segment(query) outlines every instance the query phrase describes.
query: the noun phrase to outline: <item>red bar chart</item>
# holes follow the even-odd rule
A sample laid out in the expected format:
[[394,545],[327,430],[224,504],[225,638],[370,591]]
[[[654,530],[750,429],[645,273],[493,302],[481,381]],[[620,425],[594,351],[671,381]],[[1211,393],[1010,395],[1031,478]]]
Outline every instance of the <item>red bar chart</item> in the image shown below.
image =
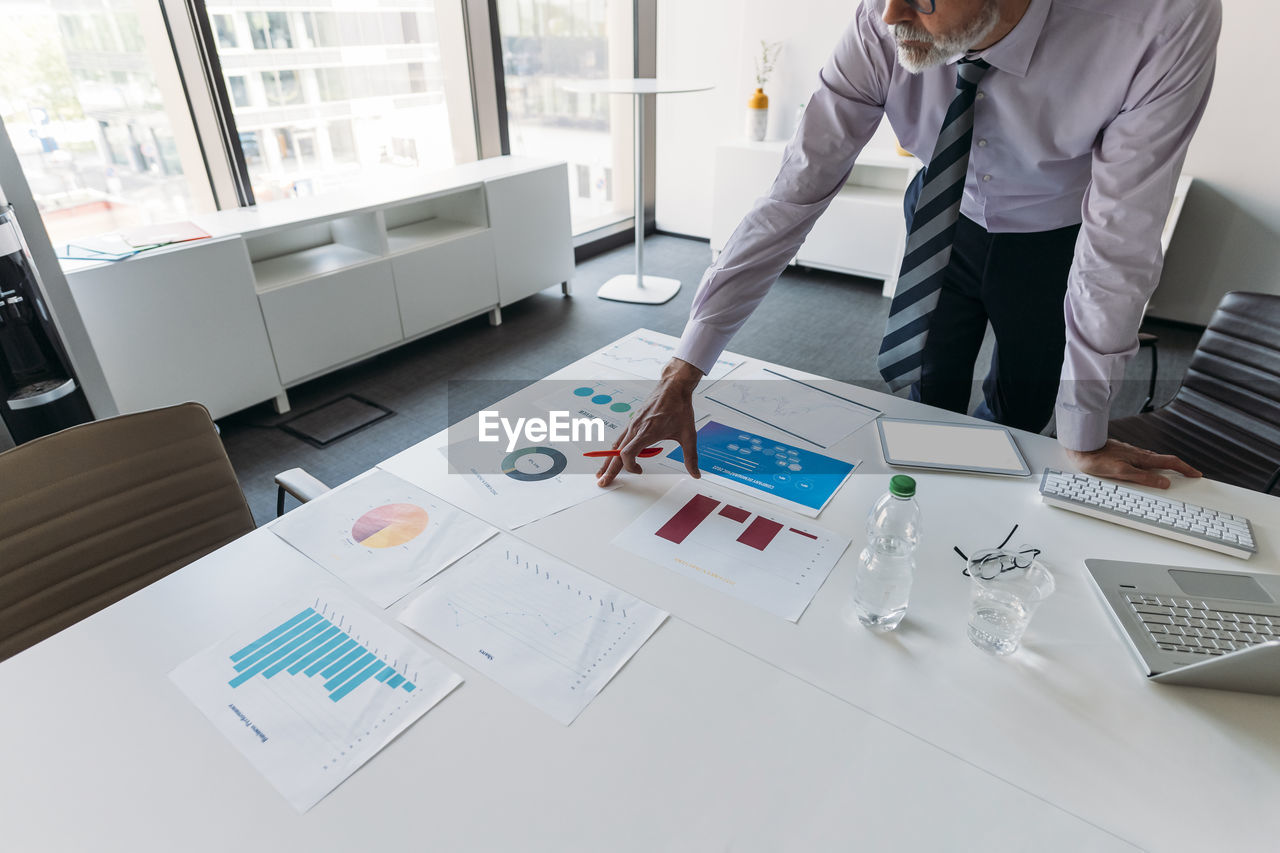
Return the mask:
[[693,579],[794,621],[798,617],[848,545],[848,540],[815,524],[791,525],[785,514],[745,500],[692,481],[684,481],[663,497],[614,540],[616,544]]

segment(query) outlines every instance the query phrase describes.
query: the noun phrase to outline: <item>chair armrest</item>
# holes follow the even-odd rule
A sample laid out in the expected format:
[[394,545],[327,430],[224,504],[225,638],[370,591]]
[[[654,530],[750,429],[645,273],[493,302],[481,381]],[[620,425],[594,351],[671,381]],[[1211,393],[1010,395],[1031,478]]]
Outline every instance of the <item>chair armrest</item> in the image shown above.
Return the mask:
[[1153,411],[1158,369],[1158,335],[1139,331],[1138,336],[1139,349],[1150,348],[1152,361],[1146,398],[1140,407],[1139,413],[1143,414]]
[[291,495],[302,503],[307,502],[329,491],[330,487],[301,468],[294,468],[278,473],[275,477],[275,482],[278,487],[277,502],[277,517],[283,515],[285,495]]

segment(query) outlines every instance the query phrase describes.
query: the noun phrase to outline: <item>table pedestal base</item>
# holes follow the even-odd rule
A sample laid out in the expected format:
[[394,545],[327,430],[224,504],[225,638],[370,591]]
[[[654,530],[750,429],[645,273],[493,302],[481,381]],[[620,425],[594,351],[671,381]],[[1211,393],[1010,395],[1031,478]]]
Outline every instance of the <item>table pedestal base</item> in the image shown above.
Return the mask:
[[599,298],[615,301],[646,304],[662,304],[671,300],[678,292],[682,283],[676,279],[647,275],[643,276],[640,284],[634,274],[626,274],[613,277],[604,283],[596,293]]

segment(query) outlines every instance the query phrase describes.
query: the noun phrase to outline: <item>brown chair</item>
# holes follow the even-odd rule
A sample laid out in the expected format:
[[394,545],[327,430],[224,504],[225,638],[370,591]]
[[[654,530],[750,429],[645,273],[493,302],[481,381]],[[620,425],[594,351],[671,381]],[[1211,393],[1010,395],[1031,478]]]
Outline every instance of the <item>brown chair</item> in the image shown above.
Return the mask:
[[1111,437],[1159,452],[1176,454],[1210,478],[1264,492],[1273,490],[1280,475],[1280,296],[1245,292],[1232,292],[1225,294],[1195,350],[1182,384],[1174,398],[1159,410],[1112,421],[1109,428]]
[[75,426],[0,453],[0,661],[18,652],[167,575],[255,528],[254,520],[210,416],[202,405],[190,403]]

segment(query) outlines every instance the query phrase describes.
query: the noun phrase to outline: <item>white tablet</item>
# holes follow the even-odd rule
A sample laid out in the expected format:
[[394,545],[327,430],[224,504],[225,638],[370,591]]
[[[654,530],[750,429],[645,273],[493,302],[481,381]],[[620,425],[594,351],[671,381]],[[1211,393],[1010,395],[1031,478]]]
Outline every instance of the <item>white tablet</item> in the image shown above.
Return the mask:
[[878,422],[885,463],[893,466],[938,469],[1011,476],[1029,476],[1031,472],[1008,428],[994,424],[969,424],[882,418]]

